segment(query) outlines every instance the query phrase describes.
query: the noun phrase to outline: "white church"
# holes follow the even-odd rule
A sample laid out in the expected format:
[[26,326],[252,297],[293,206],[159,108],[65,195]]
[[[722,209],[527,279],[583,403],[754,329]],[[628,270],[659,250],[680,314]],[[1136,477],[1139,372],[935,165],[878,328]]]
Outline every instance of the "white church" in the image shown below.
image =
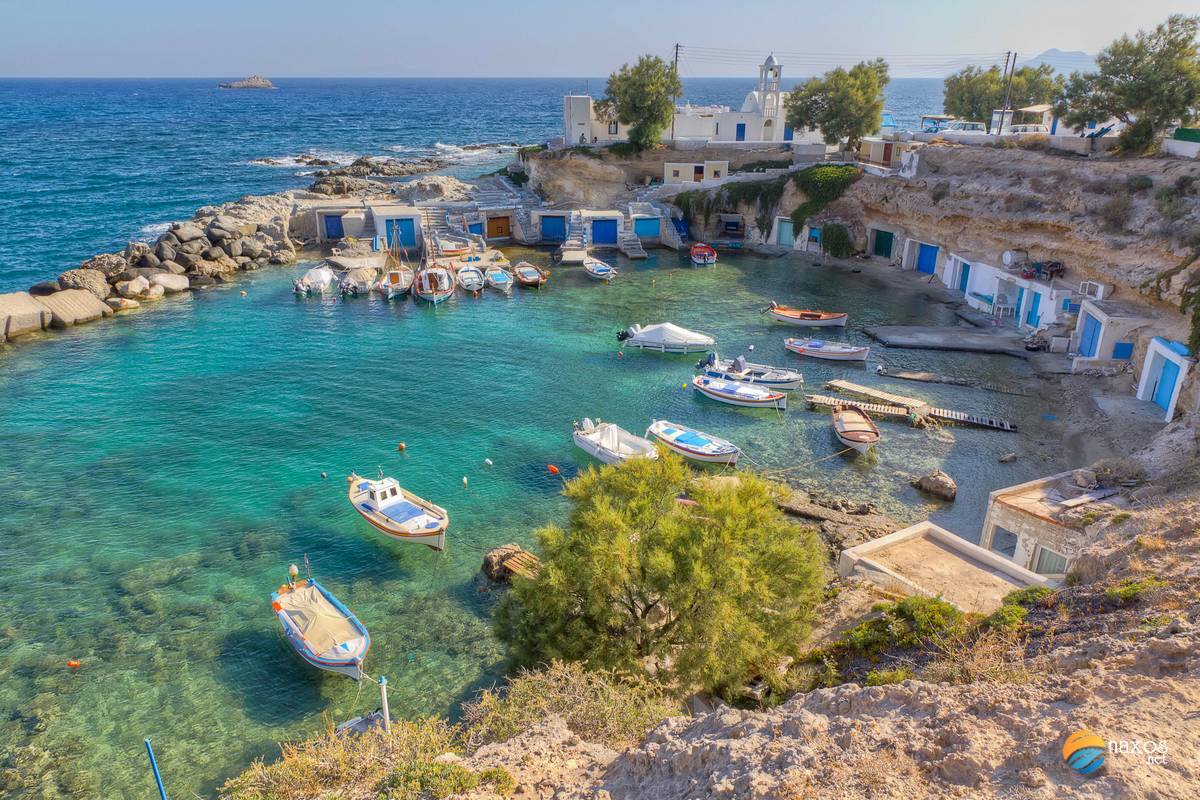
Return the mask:
[[[772,54],[760,65],[758,87],[748,92],[738,112],[727,106],[710,105],[702,106],[688,104],[676,106],[672,124],[662,133],[662,140],[763,143],[806,140],[812,137],[794,136],[792,129],[786,126],[783,101],[787,93],[781,90],[781,66]],[[600,119],[595,112],[594,99],[591,95],[566,95],[564,99],[564,144],[568,146],[582,144],[602,144],[627,140],[627,127],[617,122]]]

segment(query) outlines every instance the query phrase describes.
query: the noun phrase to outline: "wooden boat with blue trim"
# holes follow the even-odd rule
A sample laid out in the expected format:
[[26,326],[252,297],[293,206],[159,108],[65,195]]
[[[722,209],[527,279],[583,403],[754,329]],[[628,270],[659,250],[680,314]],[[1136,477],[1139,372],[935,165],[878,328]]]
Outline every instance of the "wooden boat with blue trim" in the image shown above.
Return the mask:
[[281,625],[286,639],[301,658],[311,665],[320,669],[345,675],[356,680],[363,678],[363,664],[371,643],[369,632],[353,613],[332,594],[311,577],[296,582],[294,576],[271,595],[272,607]]
[[348,499],[357,512],[375,529],[393,539],[426,545],[437,551],[444,550],[445,534],[449,524],[449,516],[446,510],[403,489],[395,478],[383,476],[381,471],[378,480],[367,479],[353,473],[348,478]]
[[656,420],[647,428],[646,437],[652,436],[670,450],[688,459],[700,462],[735,465],[741,453],[737,446],[728,441],[680,424],[663,420]]
[[693,388],[709,398],[733,405],[754,408],[769,408],[786,409],[787,395],[760,385],[727,380],[703,375],[698,375],[693,378]]

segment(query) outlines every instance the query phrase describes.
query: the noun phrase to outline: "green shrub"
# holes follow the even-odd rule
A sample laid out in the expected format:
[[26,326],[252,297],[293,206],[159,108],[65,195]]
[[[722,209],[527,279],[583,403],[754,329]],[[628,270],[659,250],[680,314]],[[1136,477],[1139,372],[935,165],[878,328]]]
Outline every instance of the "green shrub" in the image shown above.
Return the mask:
[[1119,134],[1117,148],[1119,152],[1130,154],[1144,154],[1151,150],[1157,142],[1157,134],[1150,119],[1140,119],[1125,127]]
[[631,142],[615,142],[607,146],[607,150],[614,155],[620,158],[631,158],[640,155],[641,149]]
[[1126,579],[1106,589],[1104,593],[1104,599],[1108,604],[1116,606],[1125,606],[1135,603],[1149,592],[1166,586],[1167,582],[1154,578],[1144,579]]
[[1014,630],[1022,625],[1028,612],[1025,607],[1018,605],[1003,605],[983,620],[982,625],[986,629]]
[[547,146],[544,144],[536,144],[534,145],[529,145],[523,146],[518,149],[518,155],[523,158],[546,150]]
[[792,162],[790,158],[782,160],[760,160],[749,162],[736,169],[730,171],[737,172],[759,172],[771,169],[787,168],[791,166]]
[[948,182],[940,182],[932,187],[930,191],[931,199],[935,205],[949,195],[950,187]]
[[1155,204],[1160,214],[1166,219],[1172,221],[1180,219],[1188,213],[1188,205],[1180,191],[1174,186],[1160,188],[1155,194]]
[[1138,174],[1127,176],[1125,180],[1125,188],[1131,193],[1137,193],[1148,190],[1153,187],[1153,180],[1150,176]]
[[905,667],[900,668],[877,670],[872,670],[867,673],[865,684],[867,686],[879,686],[899,683],[914,677],[914,673],[912,669]]
[[903,599],[897,603],[885,603],[877,606],[880,616],[862,623],[846,631],[836,646],[837,650],[853,655],[871,656],[887,650],[913,648],[931,640],[962,632],[965,628],[964,616],[960,610],[942,599],[914,595]]
[[473,701],[463,705],[464,737],[469,748],[474,749],[484,744],[506,740],[552,715],[560,716],[575,734],[586,740],[618,748],[639,740],[665,718],[685,713],[684,707],[649,682],[631,677],[621,678],[610,672],[585,670],[581,664],[554,661],[546,668],[533,671],[522,671],[510,679],[502,692],[485,690]]
[[853,246],[849,231],[843,224],[827,224],[821,228],[821,242],[823,251],[836,258],[849,258],[853,252]]
[[1118,194],[1109,199],[1099,210],[1099,215],[1111,231],[1121,232],[1125,230],[1129,221],[1131,202],[1129,196],[1125,194]]
[[484,786],[490,786],[498,795],[507,796],[515,790],[515,780],[505,769],[494,767],[478,772],[473,772],[457,764],[430,762],[411,762],[397,767],[377,786],[378,800],[438,800],[457,794],[462,794]]
[[764,238],[769,234],[771,224],[786,187],[787,175],[772,180],[764,181],[745,181],[726,183],[717,194],[715,200],[723,208],[735,210],[740,206],[755,205],[755,223]]
[[1110,524],[1118,524],[1126,521],[1131,518],[1132,515],[1128,512],[1119,512],[1110,518]]
[[801,228],[807,219],[841,196],[849,186],[861,177],[862,169],[848,165],[817,165],[793,173],[792,178],[796,187],[805,193],[808,199],[792,212],[791,218],[796,228]]
[[1177,177],[1174,183],[1174,188],[1182,195],[1188,195],[1192,193],[1195,188],[1197,181],[1197,177],[1189,174],[1182,174]]
[[1008,593],[1002,600],[1003,605],[1031,607],[1037,604],[1045,598],[1053,594],[1053,590],[1043,585],[1034,585]]

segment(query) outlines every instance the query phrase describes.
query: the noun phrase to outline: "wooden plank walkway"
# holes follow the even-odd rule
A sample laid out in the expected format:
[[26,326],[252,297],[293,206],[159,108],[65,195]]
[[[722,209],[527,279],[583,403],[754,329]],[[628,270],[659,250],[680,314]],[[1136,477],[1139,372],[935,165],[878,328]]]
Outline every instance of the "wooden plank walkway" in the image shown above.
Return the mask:
[[527,552],[519,552],[508,557],[501,563],[502,567],[507,569],[513,573],[529,579],[535,579],[539,574],[541,565],[540,560],[537,556]]
[[832,406],[838,404],[852,405],[869,413],[892,417],[908,417],[912,415],[919,419],[930,417],[943,421],[971,425],[1014,433],[1018,429],[1015,424],[1005,420],[972,413],[930,406],[926,402],[839,379],[827,382],[826,387],[883,401],[884,403],[870,403],[818,395],[804,395],[809,404]]
[[929,408],[929,416],[945,421],[967,424],[1009,432],[1017,432],[1017,425],[1005,420],[971,413],[939,408]]
[[866,402],[852,399],[814,394],[804,394],[805,400],[811,406],[823,406],[827,407],[840,406],[851,406],[877,416],[907,418],[913,413],[909,409],[897,406]]
[[857,384],[852,382],[840,379],[830,380],[824,385],[829,388],[878,400],[886,404],[916,409],[930,405],[925,401],[896,394],[882,390]]

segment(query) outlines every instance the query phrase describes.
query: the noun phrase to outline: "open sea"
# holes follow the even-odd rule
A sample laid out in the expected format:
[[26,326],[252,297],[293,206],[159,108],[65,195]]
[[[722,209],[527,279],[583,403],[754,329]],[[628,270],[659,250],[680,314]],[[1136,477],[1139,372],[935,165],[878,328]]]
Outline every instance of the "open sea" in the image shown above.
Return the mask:
[[[999,468],[997,456],[1021,446],[1014,435],[959,428],[927,432],[888,422],[877,460],[839,458],[827,417],[796,405],[785,413],[738,409],[703,399],[686,387],[696,358],[617,352],[616,330],[635,322],[671,321],[717,335],[721,351],[736,355],[755,343],[757,360],[801,365],[810,388],[841,375],[959,407],[1010,418],[1036,413],[1036,401],[959,387],[883,381],[869,369],[801,361],[783,352],[784,330],[758,313],[772,299],[853,312],[844,338],[865,344],[864,325],[951,322],[951,311],[916,294],[898,294],[867,272],[809,266],[809,260],[725,254],[715,269],[690,269],[676,253],[659,250],[606,287],[586,280],[580,268],[556,268],[545,290],[457,299],[437,309],[376,300],[296,300],[289,285],[304,265],[253,273],[232,287],[171,298],[149,310],[0,350],[0,794],[16,797],[146,798],[154,792],[141,740],[151,736],[172,797],[207,796],[255,757],[277,755],[277,744],[375,708],[376,687],[316,672],[289,652],[271,612],[268,595],[307,554],[315,574],[370,627],[374,643],[366,670],[389,679],[394,714],[443,714],[502,676],[502,651],[489,631],[496,594],[477,574],[485,550],[510,541],[531,545],[534,528],[562,517],[564,504],[548,463],[570,476],[588,463],[570,440],[571,420],[598,416],[639,433],[656,417],[684,422],[739,442],[755,467],[785,469],[796,484],[864,500],[906,520],[926,516],[975,537],[988,490],[1041,474],[1032,458]],[[202,204],[305,185],[304,167],[253,165],[253,159],[298,155],[443,154],[466,177],[503,166],[508,152],[463,145],[539,141],[559,132],[562,94],[583,80],[282,80],[279,92],[219,92],[212,81],[0,81],[0,291],[14,291],[188,216]],[[344,475],[380,467],[452,513],[446,553],[384,541],[357,518],[346,502]],[[881,353],[889,365],[999,381],[1026,374],[1017,359],[911,350]],[[940,81],[896,80],[889,89],[889,106],[902,122],[940,107]],[[956,504],[931,503],[908,486],[905,475],[945,467],[961,486]],[[751,81],[707,80],[689,83],[689,100],[738,104]],[[549,263],[549,251],[512,248],[509,255]]]

